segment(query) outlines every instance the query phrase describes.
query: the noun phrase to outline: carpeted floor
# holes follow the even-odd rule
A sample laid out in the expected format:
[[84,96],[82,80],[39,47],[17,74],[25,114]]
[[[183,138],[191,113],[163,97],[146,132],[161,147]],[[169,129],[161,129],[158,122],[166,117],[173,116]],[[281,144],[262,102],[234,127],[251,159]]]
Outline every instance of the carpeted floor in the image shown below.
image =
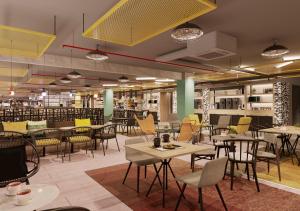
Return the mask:
[[[141,191],[139,195],[135,190],[136,186],[136,168],[133,166],[129,174],[125,185],[122,185],[122,181],[127,168],[129,164],[122,164],[94,170],[86,172],[93,179],[113,194],[128,206],[134,210],[174,210],[179,195],[179,191],[170,173],[169,176],[169,188],[166,193],[166,209],[162,208],[161,203],[162,193],[159,185],[157,183],[148,198],[145,195],[154,176],[154,172],[153,168],[148,168],[146,180],[141,172],[140,189]],[[261,191],[259,194],[256,190],[255,183],[241,178],[236,178],[233,191],[230,190],[230,180],[227,178],[221,182],[220,187],[229,210],[250,210],[263,211],[268,210],[277,211],[296,211],[300,210],[300,195],[295,194],[261,184],[260,185]],[[209,211],[224,210],[218,195],[214,187],[208,187],[203,189],[204,210]],[[198,210],[197,199],[197,190],[190,187],[187,187],[185,194],[187,200],[183,199],[179,210]],[[181,175],[190,172],[189,163],[178,159],[171,160],[171,165],[176,175]]]
[[281,173],[281,178],[282,178],[281,182],[279,181],[278,172],[277,166],[273,164],[270,164],[270,173],[268,173],[267,168],[267,163],[265,162],[260,162],[259,161],[257,170],[258,172],[258,177],[269,181],[284,185],[291,187],[300,189],[300,166],[297,165],[297,161],[293,161],[295,162],[294,166],[291,160],[292,159],[287,159],[289,160],[285,160],[281,161],[280,165]]

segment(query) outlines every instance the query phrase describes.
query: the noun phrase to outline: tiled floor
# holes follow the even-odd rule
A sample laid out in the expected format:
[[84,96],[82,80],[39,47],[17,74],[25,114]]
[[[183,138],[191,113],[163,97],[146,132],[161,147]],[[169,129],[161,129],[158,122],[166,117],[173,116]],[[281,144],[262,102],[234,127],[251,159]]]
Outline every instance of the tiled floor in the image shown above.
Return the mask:
[[[41,167],[38,173],[30,180],[32,184],[37,183],[55,184],[60,190],[60,195],[56,200],[44,208],[49,208],[61,206],[82,206],[94,211],[103,210],[116,210],[120,211],[125,210],[131,210],[127,206],[87,175],[85,171],[118,164],[126,163],[124,145],[126,136],[118,135],[119,144],[122,152],[118,152],[116,144],[113,140],[110,142],[108,150],[105,157],[100,149],[95,152],[95,158],[93,159],[89,151],[87,155],[86,155],[84,150],[71,155],[71,162],[69,162],[67,158],[64,163],[54,155],[48,155],[41,159]],[[294,192],[299,193],[300,191],[287,188],[284,186],[277,185],[266,181],[266,184],[288,190]],[[190,156],[180,158],[188,161],[190,160]],[[120,178],[120,186],[121,184],[122,177]]]

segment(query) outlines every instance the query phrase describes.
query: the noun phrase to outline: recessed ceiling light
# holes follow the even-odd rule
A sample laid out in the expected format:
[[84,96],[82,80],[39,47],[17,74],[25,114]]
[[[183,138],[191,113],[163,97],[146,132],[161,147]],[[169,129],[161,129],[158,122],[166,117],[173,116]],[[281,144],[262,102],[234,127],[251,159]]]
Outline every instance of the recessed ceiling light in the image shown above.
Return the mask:
[[289,56],[284,56],[283,59],[285,61],[299,60],[300,60],[300,55],[291,55]]
[[285,54],[289,53],[289,49],[287,47],[280,45],[278,45],[276,41],[275,41],[273,45],[265,49],[261,54],[261,55],[265,57],[274,58],[282,56]]
[[75,71],[73,71],[69,73],[68,72],[67,77],[68,77],[72,79],[77,79],[82,77],[83,76],[79,73]]
[[156,77],[137,77],[136,80],[156,80]]
[[176,80],[172,79],[159,79],[155,80],[155,82],[173,82]]
[[181,41],[193,40],[199,38],[204,34],[201,28],[197,25],[192,23],[187,22],[185,23],[180,25],[176,27],[173,31],[171,35],[172,38],[176,40]]
[[293,63],[293,61],[290,61],[286,62],[280,63],[274,66],[277,67],[275,68],[279,68],[278,69],[291,64]]
[[86,58],[93,60],[99,61],[103,61],[108,59],[109,58],[107,54],[104,52],[99,50],[99,45],[97,45],[97,49],[95,50],[93,50],[87,53]]
[[64,77],[60,79],[60,82],[66,84],[73,82],[69,79],[70,78]]
[[119,85],[117,84],[104,84],[101,86],[106,87],[115,87]]

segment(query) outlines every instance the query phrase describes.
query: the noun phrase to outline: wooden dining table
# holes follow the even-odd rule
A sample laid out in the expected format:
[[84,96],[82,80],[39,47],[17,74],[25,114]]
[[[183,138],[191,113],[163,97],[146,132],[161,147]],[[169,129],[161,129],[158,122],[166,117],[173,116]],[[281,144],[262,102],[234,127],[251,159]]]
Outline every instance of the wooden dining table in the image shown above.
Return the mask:
[[[155,148],[153,147],[153,143],[147,142],[143,142],[145,143],[132,144],[124,146],[131,149],[132,149],[151,156],[157,159],[161,160],[162,163],[158,170],[155,177],[152,182],[150,187],[147,193],[147,197],[150,194],[152,187],[159,176],[159,174],[161,170],[163,171],[162,190],[162,206],[165,207],[165,193],[168,188],[168,170],[169,170],[174,178],[175,178],[175,174],[172,169],[170,163],[172,159],[172,158],[180,156],[185,155],[191,154],[199,152],[204,151],[211,148],[211,146],[199,144],[200,145],[196,145],[189,143],[176,142],[162,143],[162,146],[159,148]],[[173,149],[164,149],[163,146],[167,144],[173,144],[178,146],[177,148]],[[176,182],[178,187],[181,191],[181,189],[177,181]]]

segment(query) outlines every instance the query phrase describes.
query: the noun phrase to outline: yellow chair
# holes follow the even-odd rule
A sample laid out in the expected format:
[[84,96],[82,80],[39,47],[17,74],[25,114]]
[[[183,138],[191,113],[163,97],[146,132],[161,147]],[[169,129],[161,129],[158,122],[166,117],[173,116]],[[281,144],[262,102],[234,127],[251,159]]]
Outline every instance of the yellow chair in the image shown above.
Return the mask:
[[238,134],[246,134],[244,133],[248,132],[252,119],[251,117],[241,117],[239,120],[238,125],[236,126],[229,126],[230,132]]
[[202,125],[202,123],[200,123],[198,116],[199,115],[191,114],[189,115],[182,120],[182,123],[190,123],[193,130],[193,132],[199,132]]
[[184,141],[188,142],[192,140],[194,132],[193,130],[193,126],[192,126],[191,122],[183,122],[181,125],[180,132],[177,138],[177,141]]
[[194,114],[189,114],[188,117],[190,120],[191,121],[192,121],[194,125],[199,126],[201,126],[202,123],[200,121],[198,115]]
[[134,117],[138,124],[142,132],[146,139],[147,140],[149,140],[148,135],[155,136],[156,134],[155,126],[154,121],[153,115],[151,114],[149,114],[146,118],[142,120],[140,119],[135,115],[134,116]]

